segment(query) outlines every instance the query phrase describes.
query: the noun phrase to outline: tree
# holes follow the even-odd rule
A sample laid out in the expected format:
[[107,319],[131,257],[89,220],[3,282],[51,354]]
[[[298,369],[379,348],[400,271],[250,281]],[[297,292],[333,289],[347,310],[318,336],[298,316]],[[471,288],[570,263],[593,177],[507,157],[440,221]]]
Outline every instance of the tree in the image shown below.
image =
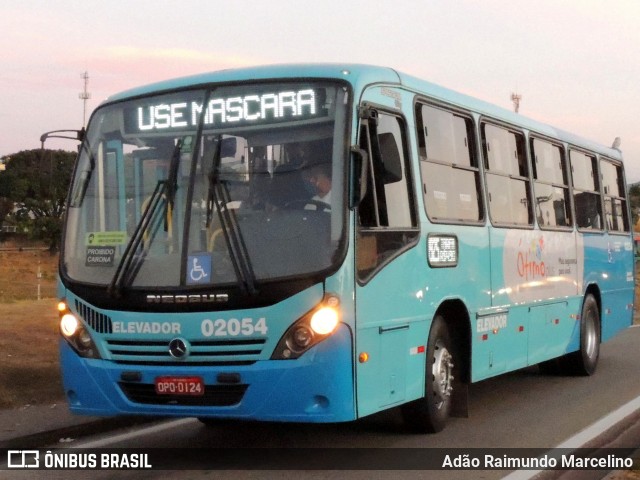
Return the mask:
[[632,215],[632,223],[634,226],[634,230],[638,231],[637,230],[638,225],[638,213],[640,209],[640,183],[636,183],[629,186],[629,199]]
[[0,203],[9,203],[14,205],[13,216],[18,223],[27,225],[33,238],[47,241],[52,253],[58,250],[62,227],[62,217],[64,213],[67,193],[69,186],[76,153],[60,150],[45,150],[36,149],[21,151],[3,158],[6,168],[0,175]]

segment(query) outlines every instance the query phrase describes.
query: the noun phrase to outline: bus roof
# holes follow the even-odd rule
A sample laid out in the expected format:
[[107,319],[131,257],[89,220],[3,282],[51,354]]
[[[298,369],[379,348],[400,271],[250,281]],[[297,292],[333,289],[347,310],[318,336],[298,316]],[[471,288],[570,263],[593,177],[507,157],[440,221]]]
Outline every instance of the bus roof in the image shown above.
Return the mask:
[[521,115],[479,99],[446,88],[387,67],[358,64],[321,63],[323,64],[291,64],[269,65],[223,70],[171,79],[127,90],[109,97],[105,102],[119,101],[147,94],[215,83],[234,83],[285,78],[295,78],[342,79],[351,83],[356,91],[362,90],[368,86],[376,84],[396,85],[441,102],[467,110],[529,130],[545,136],[599,153],[613,159],[623,159],[620,150],[605,146],[571,133]]

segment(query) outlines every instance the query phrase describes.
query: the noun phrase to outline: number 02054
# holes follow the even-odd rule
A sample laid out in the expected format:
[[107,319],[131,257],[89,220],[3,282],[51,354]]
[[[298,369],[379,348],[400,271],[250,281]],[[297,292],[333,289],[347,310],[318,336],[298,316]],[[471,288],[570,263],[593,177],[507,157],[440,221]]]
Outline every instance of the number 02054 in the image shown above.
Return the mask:
[[204,395],[204,384],[202,378],[198,377],[157,377],[155,380],[155,390],[158,395],[188,395],[199,396]]

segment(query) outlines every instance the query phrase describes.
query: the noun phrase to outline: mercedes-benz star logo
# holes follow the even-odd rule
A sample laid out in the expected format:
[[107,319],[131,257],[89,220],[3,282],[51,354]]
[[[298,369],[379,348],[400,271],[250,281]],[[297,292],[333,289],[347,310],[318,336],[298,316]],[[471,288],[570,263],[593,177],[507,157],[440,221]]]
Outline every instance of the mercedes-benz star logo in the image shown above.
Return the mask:
[[188,352],[188,348],[186,342],[182,339],[176,338],[171,340],[169,344],[169,352],[172,357],[177,358],[182,358],[186,356]]

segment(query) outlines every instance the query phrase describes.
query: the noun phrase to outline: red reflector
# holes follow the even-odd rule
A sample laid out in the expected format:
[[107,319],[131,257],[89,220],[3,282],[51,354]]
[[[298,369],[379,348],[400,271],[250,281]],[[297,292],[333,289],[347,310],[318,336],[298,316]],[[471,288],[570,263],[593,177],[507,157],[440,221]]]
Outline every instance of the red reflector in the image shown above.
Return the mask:
[[560,320],[559,319],[555,319],[554,322],[556,325],[559,324]]
[[485,341],[488,339],[488,334],[483,334],[481,338],[484,342]]
[[518,331],[521,332],[525,331],[524,330],[524,326],[519,326],[519,327]]
[[422,346],[418,346],[417,351],[419,353],[424,353],[425,351],[425,346],[421,345]]

